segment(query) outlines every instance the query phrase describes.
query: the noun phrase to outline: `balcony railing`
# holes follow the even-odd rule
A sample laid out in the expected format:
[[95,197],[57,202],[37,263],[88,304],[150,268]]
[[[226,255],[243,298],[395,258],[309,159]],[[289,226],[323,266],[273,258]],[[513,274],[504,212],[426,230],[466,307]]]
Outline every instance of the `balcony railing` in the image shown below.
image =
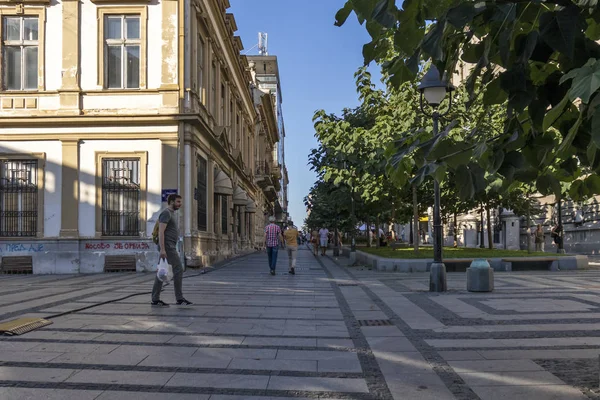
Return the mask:
[[256,162],[256,175],[268,175],[270,174],[272,169],[271,164],[267,161],[260,161]]

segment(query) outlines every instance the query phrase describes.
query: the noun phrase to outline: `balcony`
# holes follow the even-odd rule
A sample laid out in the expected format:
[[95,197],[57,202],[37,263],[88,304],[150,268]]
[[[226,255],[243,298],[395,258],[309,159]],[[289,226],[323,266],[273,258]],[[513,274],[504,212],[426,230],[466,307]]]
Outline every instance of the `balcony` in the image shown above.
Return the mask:
[[255,174],[256,182],[264,191],[268,186],[272,186],[273,182],[271,174],[271,166],[269,162],[265,161],[257,161],[255,168]]
[[281,164],[276,164],[272,167],[272,171],[273,179],[276,180],[280,180],[282,177],[282,171]]

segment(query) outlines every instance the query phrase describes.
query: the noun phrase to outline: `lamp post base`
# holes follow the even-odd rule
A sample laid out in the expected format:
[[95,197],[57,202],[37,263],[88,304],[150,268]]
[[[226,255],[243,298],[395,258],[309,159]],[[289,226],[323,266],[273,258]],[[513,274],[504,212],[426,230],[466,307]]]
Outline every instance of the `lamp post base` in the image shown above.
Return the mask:
[[435,262],[431,264],[430,271],[430,292],[443,292],[447,291],[447,285],[446,268],[443,263],[435,263]]

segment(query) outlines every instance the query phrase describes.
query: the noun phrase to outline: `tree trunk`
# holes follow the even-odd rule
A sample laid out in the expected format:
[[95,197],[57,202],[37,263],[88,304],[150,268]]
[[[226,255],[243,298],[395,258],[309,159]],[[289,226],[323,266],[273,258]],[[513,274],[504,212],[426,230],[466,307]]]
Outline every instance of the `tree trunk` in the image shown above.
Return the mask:
[[410,231],[409,234],[409,245],[412,246],[413,244],[413,219],[410,219],[409,226]]
[[491,214],[489,206],[486,207],[486,212],[488,237],[488,246],[489,250],[494,248],[493,243],[493,238],[491,222]]
[[367,243],[367,247],[371,247],[371,242],[370,238],[371,236],[370,221],[370,217],[367,217],[366,220],[366,233]]
[[480,248],[485,248],[485,244],[484,227],[484,216],[483,212],[484,210],[483,203],[481,204],[480,213],[480,221],[481,219],[480,228],[481,226],[480,235]]
[[457,218],[457,214],[458,213],[454,212],[453,217],[453,232],[454,244],[454,248],[457,248],[458,246],[458,233]]
[[376,248],[378,248],[380,247],[379,242],[380,244],[379,238],[380,220],[380,216],[378,215],[377,214],[376,219],[375,235],[376,244]]
[[414,253],[419,253],[419,211],[417,193],[417,187],[413,183],[412,187],[413,203],[413,231],[412,229]]

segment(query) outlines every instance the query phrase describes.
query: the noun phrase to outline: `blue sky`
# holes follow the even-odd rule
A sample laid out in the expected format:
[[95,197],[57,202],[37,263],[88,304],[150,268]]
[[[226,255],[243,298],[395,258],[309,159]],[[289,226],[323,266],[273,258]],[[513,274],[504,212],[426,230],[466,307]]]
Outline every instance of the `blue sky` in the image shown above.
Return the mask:
[[[316,109],[324,109],[329,113],[338,113],[345,107],[353,107],[358,104],[353,75],[363,62],[361,46],[369,41],[369,36],[364,27],[359,25],[353,13],[342,28],[334,26],[335,14],[346,0],[306,0],[300,1],[278,0],[230,0],[231,7],[228,11],[234,14],[238,27],[237,35],[241,36],[245,49],[243,53],[258,43],[258,32],[268,32],[268,53],[278,57],[283,98],[283,110],[286,132],[286,162],[290,181],[289,190],[289,212],[294,222],[298,227],[302,226],[306,213],[303,200],[315,180],[315,175],[309,169],[307,164],[309,151],[317,146],[312,121]],[[256,48],[247,54],[258,54]]]

